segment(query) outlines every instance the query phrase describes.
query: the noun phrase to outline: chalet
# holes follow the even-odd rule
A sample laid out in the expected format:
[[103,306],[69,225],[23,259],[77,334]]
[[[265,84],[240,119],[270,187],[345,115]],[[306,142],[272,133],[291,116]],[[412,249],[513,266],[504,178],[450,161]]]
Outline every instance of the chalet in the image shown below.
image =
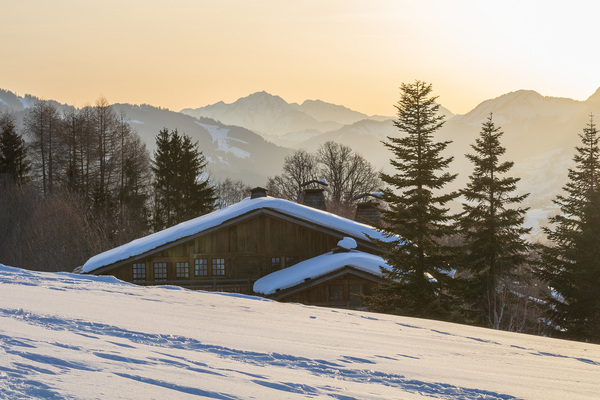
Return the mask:
[[370,239],[388,240],[384,235],[371,226],[332,214],[325,211],[286,200],[268,197],[264,189],[253,189],[252,196],[236,204],[133,241],[90,258],[81,268],[81,274],[112,275],[122,280],[142,285],[176,285],[195,290],[219,291],[261,295],[284,301],[355,308],[359,306],[359,294],[368,294],[381,280],[380,266],[386,266],[380,251]]

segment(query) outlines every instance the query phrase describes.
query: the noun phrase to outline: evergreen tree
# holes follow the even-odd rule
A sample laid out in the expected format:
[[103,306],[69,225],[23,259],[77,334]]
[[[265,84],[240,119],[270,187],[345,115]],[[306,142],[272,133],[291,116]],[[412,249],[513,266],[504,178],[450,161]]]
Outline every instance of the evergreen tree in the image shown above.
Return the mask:
[[[166,127],[157,134],[156,143],[156,148],[152,165],[152,170],[154,174],[153,186],[154,190],[153,219],[153,227],[157,231],[174,224],[173,207],[175,200],[176,191],[175,186],[175,171],[172,161],[174,150],[172,149],[173,141],[177,140],[178,136],[176,131],[171,135]],[[173,135],[176,139],[171,139]]]
[[562,189],[568,194],[557,196],[554,202],[560,209],[560,213],[549,220],[555,229],[545,229],[551,244],[543,249],[540,271],[541,278],[547,281],[554,294],[548,297],[550,308],[549,315],[556,334],[572,339],[600,343],[600,172],[600,156],[598,144],[598,132],[592,115],[589,122],[580,136],[583,145],[576,147],[575,166],[568,171],[569,182]]
[[394,123],[400,131],[400,137],[390,137],[384,144],[395,155],[391,162],[396,171],[393,175],[381,174],[381,178],[388,186],[384,191],[383,199],[389,204],[389,210],[382,211],[382,231],[388,235],[395,235],[403,239],[378,243],[386,253],[385,258],[392,267],[392,271],[386,274],[386,281],[368,301],[372,310],[414,316],[446,319],[450,317],[452,299],[448,292],[450,278],[446,270],[453,255],[452,249],[439,243],[440,239],[455,232],[446,203],[457,197],[458,193],[441,193],[443,187],[457,176],[442,171],[449,166],[452,158],[444,158],[442,153],[450,142],[445,141],[439,142],[434,141],[434,134],[443,124],[443,116],[438,115],[439,106],[435,101],[437,97],[431,97],[432,85],[419,81],[412,84],[402,84],[400,100],[396,106],[398,119]]
[[6,175],[9,182],[19,185],[27,182],[30,169],[30,165],[27,159],[27,149],[24,141],[20,135],[16,132],[15,125],[12,119],[8,116],[3,116],[0,120],[0,175]]
[[213,210],[215,202],[214,190],[207,179],[202,179],[202,175],[207,164],[206,160],[199,148],[197,143],[193,143],[187,135],[180,136],[176,129],[170,133],[165,127],[158,135],[156,140],[157,148],[154,154],[154,159],[152,169],[154,173],[154,193],[153,226],[156,231],[204,214]]
[[180,222],[191,219],[210,212],[214,209],[216,198],[214,189],[207,178],[202,179],[207,163],[206,159],[199,149],[197,142],[192,142],[189,136],[183,135],[181,142],[181,155],[180,159],[181,165],[180,170],[179,183],[181,199],[179,204],[183,206],[178,209],[178,218]]
[[467,290],[463,295],[469,311],[473,312],[472,321],[478,324],[484,324],[496,329],[500,329],[507,304],[514,295],[511,291],[512,275],[517,267],[525,263],[527,254],[530,247],[521,236],[531,230],[522,226],[527,209],[518,208],[514,209],[507,206],[521,203],[529,194],[513,195],[519,178],[503,176],[512,168],[514,163],[509,161],[500,162],[499,157],[505,153],[505,148],[500,145],[500,137],[504,134],[494,123],[490,114],[472,148],[476,153],[465,155],[474,165],[474,171],[466,188],[462,192],[466,201],[463,205],[464,212],[459,220],[464,239],[464,247],[466,251],[464,268],[470,273],[465,281]]

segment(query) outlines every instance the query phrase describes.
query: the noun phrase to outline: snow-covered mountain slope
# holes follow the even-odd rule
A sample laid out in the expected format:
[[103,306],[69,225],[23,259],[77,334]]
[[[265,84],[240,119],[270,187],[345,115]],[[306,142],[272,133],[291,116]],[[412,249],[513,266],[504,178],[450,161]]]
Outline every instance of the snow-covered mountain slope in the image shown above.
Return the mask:
[[145,105],[141,106],[134,106],[127,104],[115,104],[114,108],[119,112],[123,111],[131,121],[136,130],[152,152],[155,147],[155,138],[159,131],[165,127],[183,132],[199,142],[199,147],[203,152],[209,162],[208,167],[212,174],[218,178],[226,177],[244,180],[249,186],[266,185],[266,178],[274,173],[283,163],[284,157],[292,152],[291,150],[280,147],[270,142],[248,129],[237,126],[227,125],[208,118],[196,118],[180,113]]
[[369,313],[278,303],[248,296],[190,291],[175,287],[142,287],[120,282],[113,278],[33,272],[0,265],[0,399],[296,399],[311,398],[336,399],[541,399],[597,399],[600,368],[600,346],[496,331],[440,322]]

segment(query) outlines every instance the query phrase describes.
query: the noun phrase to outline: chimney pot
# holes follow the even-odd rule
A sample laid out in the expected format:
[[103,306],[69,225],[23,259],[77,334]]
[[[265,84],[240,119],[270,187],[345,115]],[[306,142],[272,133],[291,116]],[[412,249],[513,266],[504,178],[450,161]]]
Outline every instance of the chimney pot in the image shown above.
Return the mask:
[[256,187],[252,189],[251,190],[251,199],[254,199],[263,197],[267,197],[267,190],[264,188],[260,187]]

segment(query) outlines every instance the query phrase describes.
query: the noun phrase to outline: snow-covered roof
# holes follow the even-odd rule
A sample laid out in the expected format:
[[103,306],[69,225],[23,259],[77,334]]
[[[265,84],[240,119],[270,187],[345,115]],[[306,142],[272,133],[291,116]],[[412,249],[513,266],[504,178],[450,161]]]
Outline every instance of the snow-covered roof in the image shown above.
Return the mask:
[[256,199],[247,198],[233,205],[196,218],[144,237],[135,240],[92,257],[82,266],[81,273],[88,273],[102,267],[137,256],[141,255],[166,244],[194,235],[223,224],[230,220],[253,211],[263,209],[271,210],[340,232],[341,235],[369,241],[369,237],[384,240],[391,240],[371,226],[326,212],[286,200],[269,197],[261,197]]
[[279,290],[290,288],[302,283],[307,279],[314,279],[331,273],[348,266],[374,275],[381,276],[381,271],[380,266],[390,270],[392,268],[379,256],[355,250],[345,252],[341,252],[337,253],[331,252],[303,261],[282,270],[276,271],[257,280],[254,285],[254,292],[266,295],[272,294]]

